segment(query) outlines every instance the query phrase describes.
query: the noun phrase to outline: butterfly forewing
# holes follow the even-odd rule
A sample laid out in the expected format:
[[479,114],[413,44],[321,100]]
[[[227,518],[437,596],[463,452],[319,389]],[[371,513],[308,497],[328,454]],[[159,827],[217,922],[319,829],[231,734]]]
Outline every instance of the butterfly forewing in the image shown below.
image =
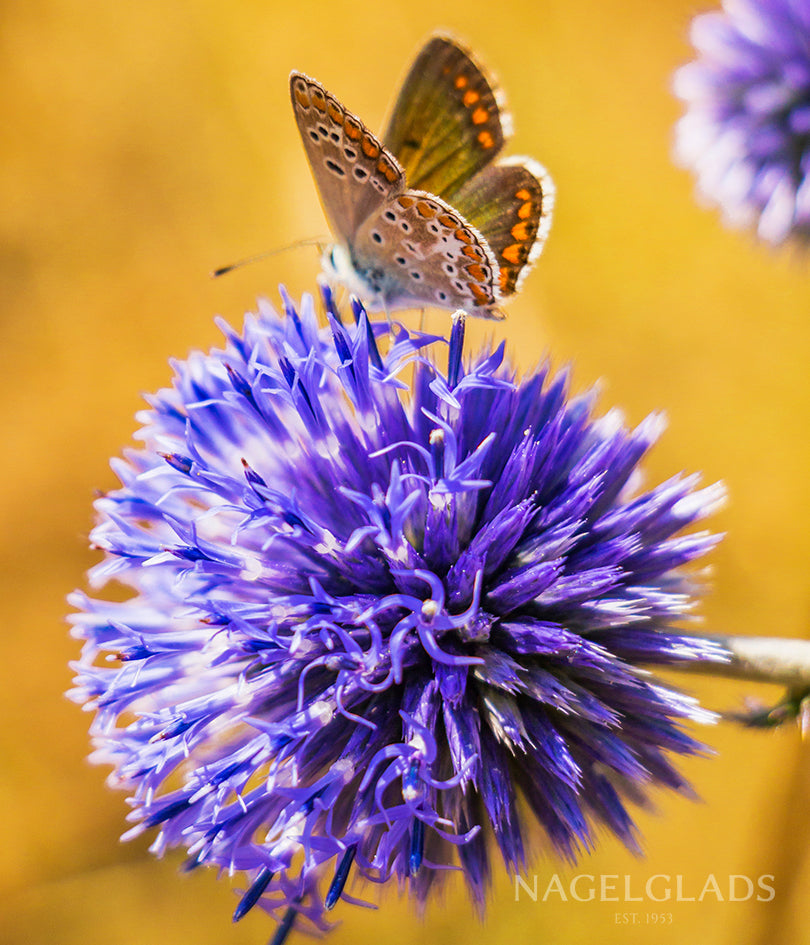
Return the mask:
[[543,167],[533,160],[525,158],[512,158],[493,166],[487,167],[473,178],[455,195],[454,206],[485,238],[499,266],[499,287],[503,297],[514,293],[541,251],[550,227],[555,192],[551,179]]
[[404,169],[409,187],[430,192],[454,203],[453,195],[466,181],[492,161],[501,149],[507,136],[504,126],[508,121],[499,104],[496,89],[483,70],[460,45],[446,37],[436,35],[425,45],[411,67],[396,102],[383,141]]
[[295,116],[326,216],[333,232],[350,245],[361,223],[390,197],[404,189],[404,175],[396,160],[358,118],[349,112],[316,81],[298,72],[292,72],[290,79],[290,91]]
[[502,314],[490,308],[500,299],[497,262],[484,238],[444,201],[428,193],[409,190],[386,201],[359,230],[354,247],[355,263],[390,307],[434,305],[453,309],[460,308],[482,317],[499,318]]

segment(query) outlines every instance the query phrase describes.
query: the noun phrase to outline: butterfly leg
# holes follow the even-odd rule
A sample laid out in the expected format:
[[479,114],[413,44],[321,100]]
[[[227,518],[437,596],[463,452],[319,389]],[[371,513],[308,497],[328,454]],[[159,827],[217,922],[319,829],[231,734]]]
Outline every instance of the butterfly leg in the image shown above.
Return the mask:
[[393,323],[389,309],[387,304],[384,304],[384,310],[387,322],[388,322],[389,334],[393,340],[394,334],[394,328]]
[[336,287],[337,301],[337,308],[339,312],[345,311],[349,300],[350,294],[339,282]]

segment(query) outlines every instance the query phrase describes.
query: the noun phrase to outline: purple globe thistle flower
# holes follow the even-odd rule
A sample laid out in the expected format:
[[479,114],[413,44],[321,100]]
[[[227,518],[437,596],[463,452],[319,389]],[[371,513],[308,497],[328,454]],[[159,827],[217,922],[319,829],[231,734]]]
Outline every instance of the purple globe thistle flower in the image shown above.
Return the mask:
[[637,464],[662,430],[656,415],[629,431],[615,412],[594,420],[591,394],[569,399],[565,371],[553,376],[547,365],[519,380],[499,347],[462,359],[464,318],[455,319],[443,368],[443,338],[372,323],[356,301],[348,324],[324,290],[328,326],[319,329],[312,298],[305,296],[299,312],[284,294],[285,318],[263,302],[239,335],[223,324],[227,347],[174,364],[174,386],[153,396],[140,418],[142,447],[113,462],[122,487],[99,499],[93,541],[106,555],[90,576],[95,587],[115,579],[133,592],[126,600],[72,595],[74,634],[85,641],[73,697],[93,712],[94,761],[113,765],[112,783],[131,790],[131,835],[157,827],[153,851],[187,847],[190,868],[204,863],[248,875],[235,920],[257,904],[280,919],[279,943],[297,920],[323,928],[352,871],[381,884],[396,875],[422,903],[447,868],[462,868],[475,902],[484,903],[493,841],[511,871],[524,869],[529,814],[538,819],[556,849],[569,859],[592,846],[599,823],[636,848],[635,828],[625,804],[654,786],[685,787],[669,756],[701,750],[682,724],[713,717],[639,667],[725,658],[716,645],[675,629],[692,602],[692,585],[680,568],[708,551],[717,539],[706,533],[678,534],[714,510],[723,495],[718,485],[695,492],[696,476],[677,476],[647,493],[635,493]]
[[696,173],[699,193],[710,202],[720,206],[728,223],[735,226],[756,225],[759,237],[777,245],[792,236],[804,241],[810,237],[810,3],[805,0],[724,0],[723,11],[699,15],[692,23],[691,37],[699,58],[677,70],[674,91],[688,106],[676,129],[676,158]]

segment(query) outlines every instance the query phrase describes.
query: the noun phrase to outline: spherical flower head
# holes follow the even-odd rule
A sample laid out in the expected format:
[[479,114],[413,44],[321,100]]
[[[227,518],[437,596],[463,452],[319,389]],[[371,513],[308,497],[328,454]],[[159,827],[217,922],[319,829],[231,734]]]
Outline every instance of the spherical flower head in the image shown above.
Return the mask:
[[810,237],[810,4],[805,0],[723,0],[723,11],[703,14],[694,19],[690,36],[699,56],[676,72],[675,92],[686,104],[686,112],[676,128],[676,157],[684,166],[691,167],[697,175],[699,193],[709,202],[720,206],[728,223],[734,226],[754,226],[762,239],[778,245],[791,236],[805,243]]
[[678,476],[647,492],[637,493],[637,464],[662,430],[656,415],[629,431],[615,411],[594,420],[591,394],[569,399],[565,372],[553,376],[546,365],[518,380],[500,347],[462,358],[464,319],[456,317],[449,340],[369,322],[358,302],[343,319],[325,290],[326,327],[320,327],[311,296],[297,310],[285,295],[283,317],[263,302],[239,335],[225,325],[226,347],[176,363],[173,387],[150,398],[138,436],[144,444],[113,464],[123,485],[98,500],[93,541],[106,555],[90,575],[94,587],[113,580],[131,591],[100,600],[75,592],[74,634],[85,641],[73,697],[93,712],[94,761],[113,765],[112,783],[131,791],[133,834],[157,827],[154,852],[185,846],[190,868],[204,863],[248,874],[235,919],[257,904],[280,919],[279,941],[295,922],[323,926],[352,872],[381,884],[396,875],[421,903],[448,868],[462,868],[475,902],[484,903],[494,844],[512,872],[523,869],[531,819],[538,819],[555,849],[570,859],[591,846],[600,823],[635,848],[635,829],[625,804],[655,786],[683,788],[670,756],[700,750],[683,723],[712,717],[641,667],[724,658],[714,644],[676,629],[693,602],[692,583],[680,570],[716,542],[705,532],[680,533],[718,506],[720,487],[695,490],[696,476]]

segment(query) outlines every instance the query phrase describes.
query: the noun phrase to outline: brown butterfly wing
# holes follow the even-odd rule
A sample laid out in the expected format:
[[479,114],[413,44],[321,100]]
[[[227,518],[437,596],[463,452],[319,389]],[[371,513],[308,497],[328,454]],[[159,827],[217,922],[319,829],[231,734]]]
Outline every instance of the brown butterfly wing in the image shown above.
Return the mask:
[[471,177],[495,159],[508,135],[508,117],[502,109],[495,85],[471,54],[454,40],[444,36],[435,36],[426,43],[410,68],[393,109],[383,140],[404,170],[410,188],[431,192],[454,204],[454,194]]
[[290,78],[290,88],[293,110],[326,216],[332,231],[347,244],[351,244],[360,225],[387,200],[404,189],[405,184],[403,171],[393,156],[367,128],[316,81],[298,72],[292,72]]
[[541,251],[550,227],[555,194],[553,182],[542,166],[528,158],[513,158],[486,168],[469,180],[455,196],[454,205],[470,224],[480,232],[490,246],[499,267],[499,286],[502,296],[508,296],[518,290],[523,279]]
[[501,318],[502,314],[493,308],[501,296],[498,287],[498,265],[485,239],[448,204],[431,194],[409,190],[386,201],[359,229],[354,249],[354,262],[358,273],[372,285],[380,301],[388,308],[435,306],[451,310],[462,309],[478,317]]

